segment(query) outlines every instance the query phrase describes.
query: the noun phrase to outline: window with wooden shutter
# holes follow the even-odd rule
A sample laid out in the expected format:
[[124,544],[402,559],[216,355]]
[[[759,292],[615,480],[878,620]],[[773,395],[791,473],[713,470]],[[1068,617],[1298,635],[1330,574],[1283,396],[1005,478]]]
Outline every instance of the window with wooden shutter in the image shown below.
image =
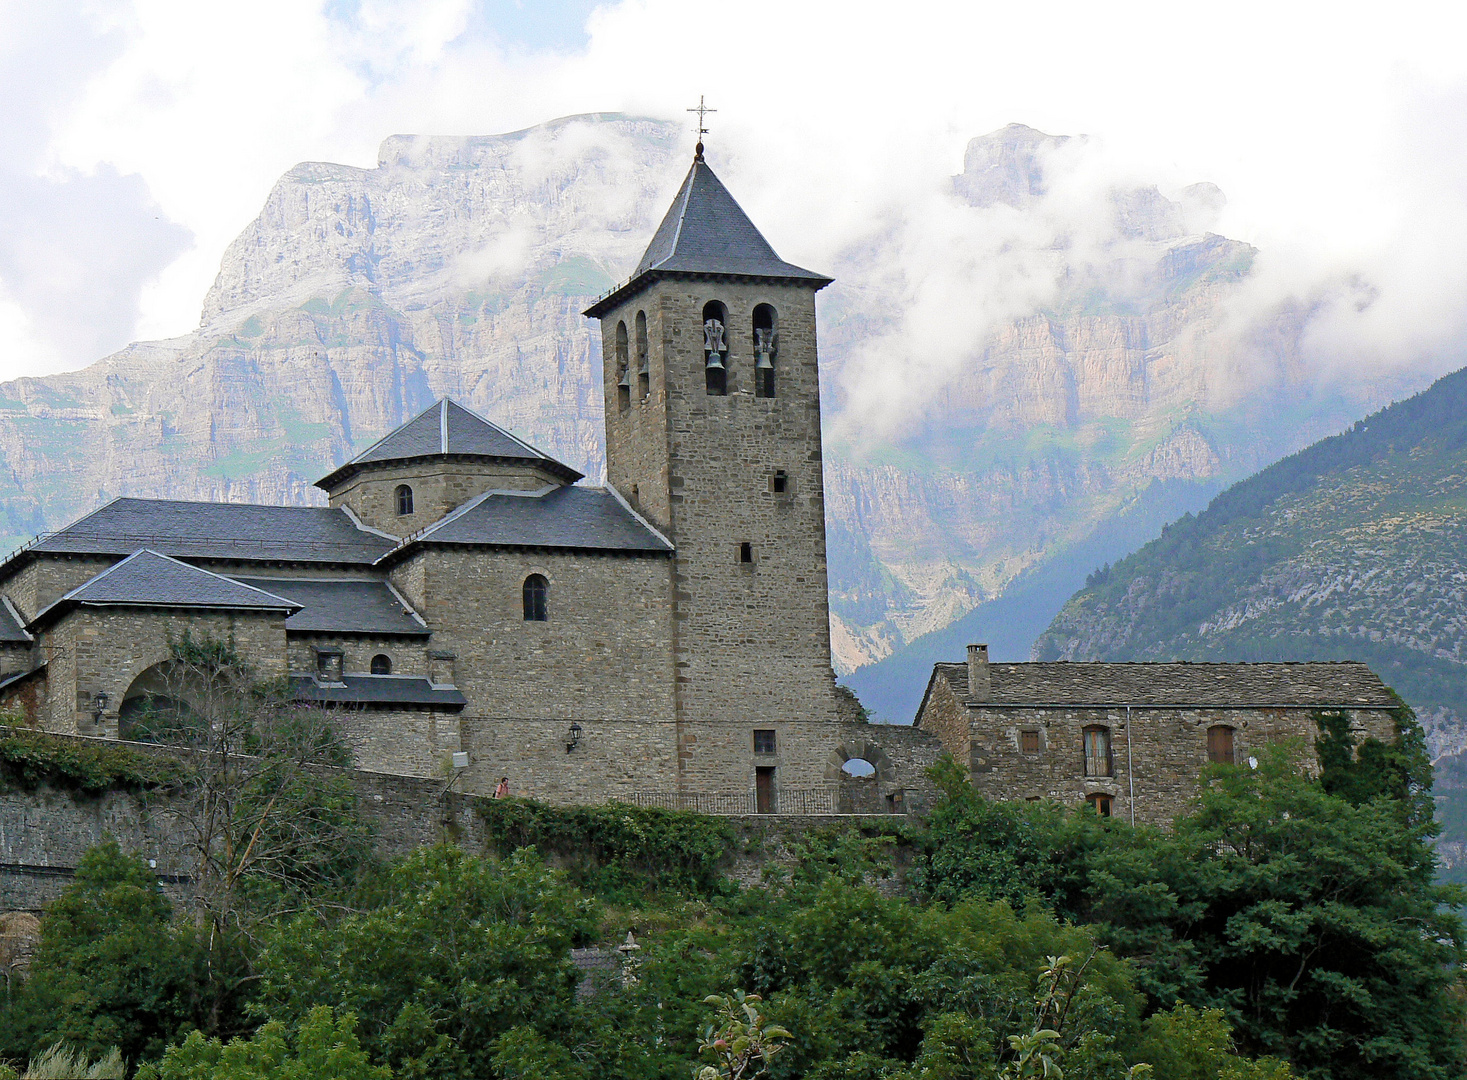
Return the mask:
[[1089,777],[1108,777],[1113,775],[1111,756],[1110,730],[1106,727],[1092,726],[1084,729],[1083,735],[1085,775]]
[[1218,725],[1208,728],[1208,758],[1210,763],[1235,764],[1234,742],[1234,728],[1222,725]]

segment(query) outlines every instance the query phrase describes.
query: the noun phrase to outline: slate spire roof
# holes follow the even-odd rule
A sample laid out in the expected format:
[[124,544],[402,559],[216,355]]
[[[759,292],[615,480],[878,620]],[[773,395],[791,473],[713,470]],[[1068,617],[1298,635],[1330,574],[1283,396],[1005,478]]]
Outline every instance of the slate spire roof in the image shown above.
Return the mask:
[[593,318],[651,282],[657,276],[686,274],[720,275],[802,281],[821,288],[833,279],[782,260],[702,157],[697,157],[630,280],[584,312]]
[[300,609],[300,604],[265,591],[199,568],[147,549],[141,549],[72,590],[39,614],[32,625],[46,621],[48,615],[79,606],[150,606],[265,611],[277,611],[287,615]]
[[315,486],[328,491],[368,465],[403,462],[423,458],[470,458],[537,465],[569,484],[581,479],[581,474],[504,429],[445,397],[317,482]]

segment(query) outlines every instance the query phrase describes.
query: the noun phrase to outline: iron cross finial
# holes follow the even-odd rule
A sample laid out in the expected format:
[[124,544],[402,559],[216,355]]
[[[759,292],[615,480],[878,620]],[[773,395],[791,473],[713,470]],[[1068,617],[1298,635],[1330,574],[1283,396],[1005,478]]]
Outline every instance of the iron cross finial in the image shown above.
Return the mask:
[[705,125],[705,115],[719,110],[705,106],[705,95],[700,95],[699,105],[695,108],[690,108],[685,111],[698,114],[698,139],[695,151],[695,160],[699,161],[703,159],[704,146],[701,137],[709,132]]

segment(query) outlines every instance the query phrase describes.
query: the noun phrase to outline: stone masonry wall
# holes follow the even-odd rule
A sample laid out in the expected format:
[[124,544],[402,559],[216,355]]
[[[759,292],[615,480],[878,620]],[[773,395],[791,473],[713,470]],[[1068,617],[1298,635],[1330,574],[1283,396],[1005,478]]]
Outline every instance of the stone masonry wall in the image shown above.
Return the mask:
[[[431,648],[456,653],[455,683],[469,700],[463,717],[517,722],[524,719],[599,720],[639,723],[673,719],[668,563],[664,556],[641,557],[499,549],[434,548],[422,554],[423,578],[420,612],[434,629]],[[547,622],[524,620],[522,584],[530,574],[542,574],[549,582]]]
[[367,707],[336,709],[331,714],[331,720],[342,740],[350,750],[352,764],[359,769],[412,776],[444,778],[448,776],[451,754],[463,748],[459,714],[428,709],[397,709]]
[[[775,785],[794,789],[825,783],[825,758],[832,746],[838,716],[830,657],[814,292],[808,287],[767,282],[663,281],[654,284],[602,320],[603,343],[614,342],[618,320],[634,328],[637,310],[648,313],[653,393],[624,412],[618,407],[613,345],[604,346],[609,481],[626,495],[635,487],[640,507],[674,541],[678,714],[682,722],[679,774],[685,791],[744,791],[752,772],[752,730],[775,727],[783,732]],[[727,307],[728,396],[706,394],[702,310],[713,299]],[[754,397],[753,308],[764,302],[777,311],[776,397]],[[776,470],[787,475],[786,492],[773,491]],[[740,545],[751,544],[752,562],[740,562]]]
[[[1049,799],[1076,806],[1095,794],[1111,796],[1113,816],[1131,819],[1133,804],[1135,821],[1164,826],[1186,811],[1198,792],[1199,775],[1208,761],[1208,729],[1217,724],[1233,728],[1235,761],[1242,762],[1264,745],[1284,739],[1301,739],[1311,749],[1319,733],[1309,708],[1269,709],[1235,708],[1132,708],[1129,719],[1125,708],[1004,708],[972,706],[968,709],[971,727],[970,767],[975,788],[990,799]],[[1108,728],[1111,738],[1112,776],[1086,777],[1082,739],[1083,728],[1094,725]],[[1395,737],[1388,710],[1358,710],[1352,718],[1356,732],[1389,741]],[[1022,732],[1037,732],[1039,749],[1026,754],[1022,749]]]
[[[489,490],[534,490],[563,482],[539,468],[506,466],[429,459],[411,464],[383,467],[370,467],[352,477],[345,485],[330,493],[329,503],[333,508],[345,504],[368,526],[402,538],[445,517],[450,511]],[[413,515],[398,516],[396,488],[402,484],[408,484],[413,492]]]
[[[151,667],[170,659],[169,635],[180,636],[187,628],[197,637],[211,634],[220,639],[234,638],[239,653],[265,681],[286,675],[286,633],[282,613],[201,613],[170,609],[119,608],[78,608],[66,614],[41,636],[41,648],[50,658],[47,674],[47,698],[41,709],[41,727],[56,733],[117,736],[117,711],[133,681]],[[99,691],[108,694],[108,708],[98,723],[94,721],[91,703]]]
[[391,663],[391,674],[424,678],[429,676],[428,653],[432,647],[427,639],[360,635],[291,632],[288,641],[288,669],[291,674],[313,674],[317,671],[316,647],[335,647],[343,650],[343,673],[348,674],[368,674],[373,656],[386,655]]
[[120,560],[111,557],[39,555],[32,561],[0,582],[0,588],[11,600],[24,619],[30,620],[69,591],[76,588]]

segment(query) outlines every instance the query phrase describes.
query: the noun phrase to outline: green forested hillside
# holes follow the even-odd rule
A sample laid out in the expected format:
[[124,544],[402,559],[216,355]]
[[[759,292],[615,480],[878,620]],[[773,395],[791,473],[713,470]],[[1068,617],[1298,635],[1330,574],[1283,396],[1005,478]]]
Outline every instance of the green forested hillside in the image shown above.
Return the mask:
[[1467,709],[1467,369],[1446,376],[1419,395],[1389,407],[1223,491],[1201,514],[1184,516],[1131,556],[1095,572],[1034,645],[1039,658],[1129,660],[1300,660],[1354,658],[1367,661],[1417,709],[1437,753],[1462,749]]

